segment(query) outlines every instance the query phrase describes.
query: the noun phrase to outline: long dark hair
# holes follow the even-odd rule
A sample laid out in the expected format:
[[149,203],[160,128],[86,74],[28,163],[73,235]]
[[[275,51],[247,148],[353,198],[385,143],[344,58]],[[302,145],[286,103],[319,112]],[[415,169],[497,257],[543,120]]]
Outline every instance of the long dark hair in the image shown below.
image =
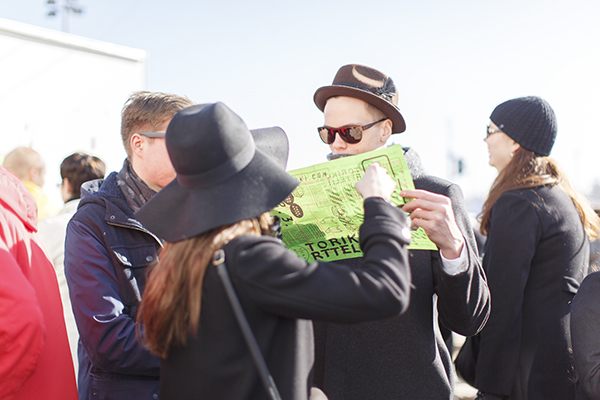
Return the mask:
[[479,216],[480,220],[480,232],[485,235],[489,234],[492,207],[501,195],[509,190],[532,188],[542,186],[559,186],[572,200],[581,217],[584,228],[590,238],[598,238],[600,229],[600,219],[594,211],[585,197],[573,188],[565,174],[557,163],[549,157],[539,155],[521,147],[514,153],[510,162],[498,175],[491,186],[490,191]]
[[207,233],[174,243],[166,243],[160,254],[159,260],[150,273],[138,314],[138,321],[144,326],[143,339],[147,348],[153,353],[162,358],[166,358],[170,347],[175,344],[186,344],[189,334],[196,335],[199,326],[203,280],[213,253],[233,238],[246,234],[259,235],[268,230],[273,220],[270,214],[266,213],[258,217],[238,222],[232,225],[221,227]]

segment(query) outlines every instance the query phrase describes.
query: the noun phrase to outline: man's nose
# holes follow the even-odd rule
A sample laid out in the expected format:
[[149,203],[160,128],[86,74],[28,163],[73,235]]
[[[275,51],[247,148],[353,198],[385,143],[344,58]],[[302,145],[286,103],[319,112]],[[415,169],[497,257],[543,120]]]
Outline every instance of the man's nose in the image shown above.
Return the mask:
[[331,145],[331,148],[334,149],[344,149],[347,147],[347,143],[341,139],[340,135],[336,133],[335,138],[334,136],[334,141]]

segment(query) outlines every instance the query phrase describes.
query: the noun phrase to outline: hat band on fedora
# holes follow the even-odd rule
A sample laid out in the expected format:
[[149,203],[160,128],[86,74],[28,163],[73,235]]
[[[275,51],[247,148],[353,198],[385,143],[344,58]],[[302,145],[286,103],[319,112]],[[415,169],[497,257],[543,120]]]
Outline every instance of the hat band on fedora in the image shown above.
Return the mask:
[[185,188],[190,189],[201,187],[205,187],[220,183],[230,178],[245,168],[252,160],[255,154],[256,148],[254,141],[250,141],[246,147],[240,152],[225,163],[208,171],[196,174],[187,175],[179,174],[177,175],[177,179],[180,185]]
[[332,85],[337,86],[347,86],[352,87],[366,91],[367,91],[385,99],[390,102],[395,95],[395,87],[393,82],[389,77],[383,86],[375,89],[375,90],[359,84],[351,82],[336,82]]

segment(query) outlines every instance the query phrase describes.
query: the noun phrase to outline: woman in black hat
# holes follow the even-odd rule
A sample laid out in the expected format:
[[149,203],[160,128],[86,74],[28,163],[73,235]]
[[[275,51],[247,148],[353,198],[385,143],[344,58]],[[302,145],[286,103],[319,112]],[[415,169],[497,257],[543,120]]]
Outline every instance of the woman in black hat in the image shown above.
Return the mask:
[[262,354],[283,399],[307,400],[311,388],[313,348],[311,319],[348,323],[390,317],[403,312],[408,306],[410,279],[406,247],[410,238],[406,215],[387,202],[395,185],[384,169],[375,164],[355,186],[364,199],[365,217],[360,232],[360,243],[366,259],[359,270],[321,262],[308,263],[284,247],[280,241],[270,236],[273,221],[268,212],[287,197],[299,182],[284,171],[287,158],[287,138],[280,128],[272,128],[250,132],[241,119],[223,104],[194,106],[180,111],[171,121],[166,134],[167,148],[178,177],[148,202],[136,215],[146,228],[167,241],[157,264],[149,277],[139,314],[144,326],[143,333],[150,349],[162,358],[160,389],[160,399],[267,399],[267,394],[214,265],[223,261]]
[[584,197],[575,191],[556,162],[548,157],[555,140],[557,129],[555,114],[549,104],[541,98],[532,96],[509,100],[497,106],[491,115],[485,141],[489,149],[490,164],[498,170],[498,175],[491,188],[481,214],[481,232],[487,235],[484,251],[483,265],[487,275],[492,299],[492,311],[486,326],[480,334],[479,350],[475,371],[475,385],[480,391],[477,399],[557,399],[566,400],[575,398],[574,372],[570,354],[569,309],[572,300],[588,269],[589,249],[588,237],[596,237],[600,226],[598,218]]

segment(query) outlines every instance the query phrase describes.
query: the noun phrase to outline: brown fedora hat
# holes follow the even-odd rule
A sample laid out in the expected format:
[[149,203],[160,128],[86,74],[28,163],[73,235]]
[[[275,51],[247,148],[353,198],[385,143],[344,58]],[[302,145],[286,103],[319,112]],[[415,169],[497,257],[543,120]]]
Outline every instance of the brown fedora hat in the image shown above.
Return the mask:
[[340,67],[333,81],[332,85],[319,88],[314,95],[314,101],[318,108],[323,112],[326,103],[329,98],[337,96],[345,96],[357,98],[368,103],[382,111],[393,123],[392,133],[403,133],[407,127],[398,107],[398,94],[393,80],[388,76],[375,69],[366,66],[355,64],[351,64]]

